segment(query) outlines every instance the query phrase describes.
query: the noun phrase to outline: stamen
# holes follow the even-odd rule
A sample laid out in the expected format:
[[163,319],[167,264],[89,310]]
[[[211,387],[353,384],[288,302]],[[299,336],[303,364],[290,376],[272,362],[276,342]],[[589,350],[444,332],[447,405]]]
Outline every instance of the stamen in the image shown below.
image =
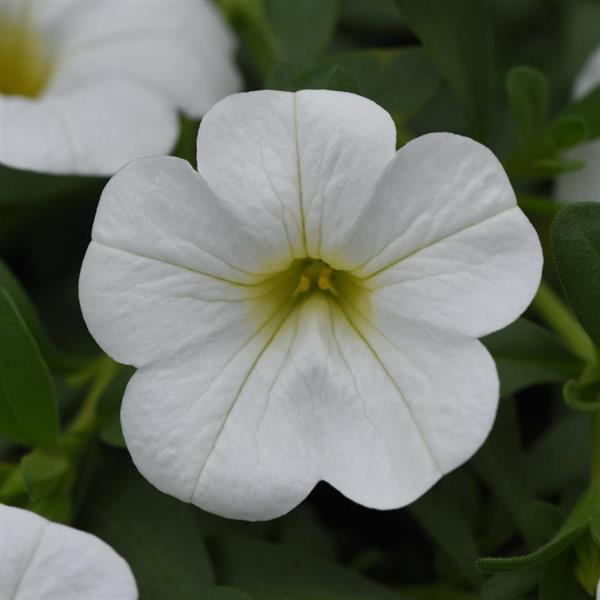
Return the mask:
[[321,291],[327,292],[333,295],[337,296],[338,292],[332,280],[335,275],[335,271],[325,263],[319,260],[307,260],[299,274],[299,281],[292,295],[295,296],[309,292],[315,288]]
[[311,286],[311,279],[307,274],[303,273],[300,277],[300,280],[294,292],[294,295],[300,294],[305,292],[309,290]]
[[321,290],[333,292],[335,291],[332,284],[331,279],[332,273],[333,275],[333,270],[329,267],[325,267],[319,275],[318,280],[318,285]]

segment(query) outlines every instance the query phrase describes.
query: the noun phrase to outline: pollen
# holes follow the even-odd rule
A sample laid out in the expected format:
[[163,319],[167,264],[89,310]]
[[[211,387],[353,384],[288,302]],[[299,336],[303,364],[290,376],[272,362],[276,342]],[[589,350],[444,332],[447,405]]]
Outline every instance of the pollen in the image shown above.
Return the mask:
[[42,93],[52,73],[52,62],[49,51],[44,45],[42,38],[32,25],[29,13],[29,4],[24,4],[22,8],[14,15],[0,8],[0,94],[36,97]]

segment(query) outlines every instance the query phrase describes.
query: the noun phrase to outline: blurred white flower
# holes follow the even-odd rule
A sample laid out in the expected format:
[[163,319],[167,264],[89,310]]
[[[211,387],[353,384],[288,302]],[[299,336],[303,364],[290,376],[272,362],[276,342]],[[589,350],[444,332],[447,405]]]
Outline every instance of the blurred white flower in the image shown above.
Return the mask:
[[233,64],[233,39],[210,0],[0,0],[0,163],[19,168],[53,173],[112,174],[126,162],[140,156],[169,153],[176,141],[179,129],[177,113],[180,109],[189,116],[199,117],[216,101],[240,88],[239,76]]
[[375,508],[398,508],[416,499],[442,476],[468,459],[488,436],[498,402],[498,379],[493,360],[477,338],[507,325],[527,307],[539,283],[542,260],[537,234],[518,207],[506,174],[489,149],[467,138],[443,133],[422,136],[395,153],[395,126],[389,114],[369,100],[352,94],[331,91],[261,92],[233,95],[215,105],[203,119],[198,136],[198,173],[185,161],[169,157],[135,160],[111,179],[102,196],[79,283],[84,318],[97,341],[116,360],[139,367],[127,389],[121,412],[126,443],[138,468],[157,488],[223,516],[250,519],[274,518],[296,506],[319,480],[325,480],[356,502]]
[[[596,140],[582,145],[568,152],[569,160],[581,160],[585,162],[585,167],[565,174],[557,178],[556,195],[559,200],[565,202],[592,201],[600,201],[600,141]],[[590,57],[576,80],[574,90],[574,98],[578,99],[583,97],[593,90],[600,82],[600,47]]]
[[0,598],[5,600],[134,600],[138,598],[137,587],[129,566],[112,548],[95,536],[69,527],[51,522],[32,512],[0,504],[0,537],[1,559]]

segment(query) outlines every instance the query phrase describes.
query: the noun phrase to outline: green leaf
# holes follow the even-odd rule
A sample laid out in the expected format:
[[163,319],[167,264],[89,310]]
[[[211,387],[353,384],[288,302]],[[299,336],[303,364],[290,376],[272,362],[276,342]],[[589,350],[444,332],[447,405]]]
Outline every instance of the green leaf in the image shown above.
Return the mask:
[[238,33],[244,46],[248,48],[256,66],[265,79],[270,75],[273,68],[280,63],[293,63],[302,67],[307,67],[326,47],[330,41],[339,16],[339,0],[295,0],[291,2],[276,0],[217,0],[221,8]]
[[566,160],[562,158],[550,156],[533,160],[528,167],[529,168],[528,175],[536,177],[548,177],[563,173],[566,173],[579,170],[584,166],[584,162],[580,160]]
[[518,193],[518,205],[529,215],[544,217],[554,217],[564,205],[550,198],[530,194]]
[[124,448],[125,444],[121,428],[120,417],[121,402],[127,385],[135,370],[133,367],[120,366],[117,375],[113,378],[100,398],[98,405],[98,417],[100,428],[100,438],[106,443],[112,446]]
[[510,514],[501,499],[496,496],[492,496],[485,507],[485,519],[483,525],[484,528],[479,537],[479,541],[482,551],[482,555],[490,555],[495,553],[506,547],[506,545],[518,535],[518,531]]
[[547,142],[551,145],[555,152],[561,152],[570,149],[583,143],[589,138],[589,127],[587,121],[582,117],[578,115],[563,115],[553,121],[548,130],[546,136]]
[[546,77],[536,69],[524,66],[519,66],[510,70],[506,77],[506,87],[509,101],[509,105],[518,129],[523,147],[529,149],[533,148],[541,136],[545,122],[548,105],[549,86]]
[[35,307],[24,288],[5,263],[0,259],[0,289],[4,289],[11,298],[28,327],[36,342],[40,351],[50,368],[61,372],[73,370],[82,366],[83,361],[73,359],[63,356],[50,339]]
[[595,596],[600,580],[600,547],[591,535],[587,533],[578,540],[575,545],[575,574],[577,579],[590,596]]
[[560,211],[554,220],[551,229],[552,246],[560,280],[569,303],[578,319],[596,346],[600,345],[600,203],[580,203],[567,206]]
[[220,586],[214,589],[208,600],[254,600],[254,598],[247,593],[241,590],[226,586]]
[[558,337],[542,327],[524,318],[520,318],[504,329],[486,337],[482,340],[495,359],[501,382],[501,394],[506,397],[533,384],[563,382],[579,373],[583,367],[583,361],[568,350],[562,343]]
[[405,28],[404,23],[393,0],[378,0],[375,2],[365,2],[365,0],[345,0],[342,4],[342,13],[341,18],[343,25],[349,25],[354,29],[361,31],[367,29],[371,29],[377,32],[402,32]]
[[221,10],[236,31],[242,42],[242,50],[247,47],[253,60],[255,66],[264,78],[278,61],[277,40],[276,40],[265,15],[265,5],[263,0],[258,0],[250,2],[246,0],[216,0]]
[[264,7],[264,13],[275,43],[276,57],[277,61],[304,64],[311,62],[327,45],[333,33],[339,15],[339,0],[295,0],[291,2],[283,2],[279,0],[262,0]]
[[411,28],[419,38],[442,75],[450,85],[464,108],[474,137],[481,138],[485,131],[495,83],[496,71],[493,42],[493,32],[489,10],[489,3],[484,0],[410,0],[395,0],[398,7]]
[[11,476],[18,467],[14,464],[10,463],[0,463],[0,490],[4,484]]
[[295,67],[289,63],[278,63],[270,72],[265,85],[266,89],[268,89],[294,92],[301,88],[298,83],[297,78],[297,73]]
[[600,547],[600,494],[599,496],[599,501],[595,508],[592,510],[591,515],[590,531],[593,541]]
[[363,92],[353,75],[345,68],[339,65],[335,65],[329,69],[325,77],[326,82],[322,89],[342,91],[363,95]]
[[589,461],[590,453],[589,424],[584,416],[580,414],[570,414],[556,419],[553,425],[549,428],[529,447],[526,458],[527,478],[538,496],[547,497],[557,494],[575,482],[586,481],[590,468]]
[[585,120],[587,124],[589,138],[596,138],[600,136],[600,86],[597,86],[586,95],[568,108],[567,114],[577,116]]
[[413,600],[479,600],[479,596],[469,592],[459,591],[448,586],[444,585],[429,585],[428,584],[415,586],[402,586],[401,591],[408,595]]
[[57,481],[69,470],[69,463],[66,457],[59,454],[55,455],[34,452],[24,457],[22,461],[23,474],[27,488],[31,498],[35,500],[45,496],[55,488]]
[[565,523],[551,540],[529,554],[507,558],[482,558],[478,560],[477,565],[480,570],[485,573],[493,573],[536,568],[544,565],[567,550],[589,527],[600,498],[595,490],[589,490],[579,501],[567,519]]
[[573,562],[571,553],[564,553],[551,561],[546,565],[543,571],[540,586],[539,600],[570,600],[574,592],[578,585],[573,576]]
[[301,505],[275,522],[278,528],[277,541],[286,545],[332,560],[336,559],[336,552],[334,540],[325,527],[319,521],[309,505]]
[[79,526],[97,535],[111,545],[130,564],[137,581],[141,597],[145,600],[163,600],[167,599],[188,600],[210,597],[214,586],[214,576],[198,522],[195,517],[196,509],[158,491],[145,481],[132,467],[108,468],[104,475],[96,478],[95,485],[91,490]]
[[421,48],[413,47],[404,47],[399,49],[377,49],[361,50],[335,55],[322,61],[318,65],[302,74],[299,82],[303,88],[318,88],[322,87],[330,68],[337,65],[343,68],[352,75],[364,95],[384,107],[394,118],[397,123],[403,122],[415,115],[436,93],[440,88],[441,80],[432,62]]
[[461,574],[473,587],[478,588],[482,582],[481,574],[477,570],[475,564],[479,555],[477,545],[473,533],[451,494],[446,482],[442,481],[409,507],[410,511],[429,536],[458,568]]
[[59,452],[52,452],[36,449],[22,459],[21,464],[22,473],[29,497],[27,508],[55,522],[67,523],[71,521],[73,510],[72,492],[75,474],[67,457]]
[[552,540],[529,554],[506,558],[480,558],[477,563],[481,571],[485,573],[492,573],[528,569],[544,565],[548,562],[568,549],[578,538],[585,530],[585,526],[580,526],[560,533]]
[[47,367],[33,338],[12,300],[4,290],[0,287],[0,330],[2,334],[0,341],[0,433],[16,443],[27,445],[51,445],[57,442],[59,430],[58,413],[53,384]]
[[19,207],[47,202],[73,194],[85,188],[100,189],[106,183],[106,178],[85,176],[70,176],[48,174],[22,170],[0,165],[0,180],[2,184],[0,188],[0,206],[11,205]]
[[5,476],[0,487],[0,503],[23,506],[27,503],[28,498],[28,494],[20,465],[13,465],[13,468],[9,472],[5,473]]
[[281,545],[234,536],[225,535],[211,538],[210,547],[219,580],[249,592],[255,600],[295,599],[299,600],[403,600],[403,596],[338,565],[311,556],[305,553]]
[[523,571],[512,573],[498,573],[487,580],[481,590],[480,600],[525,600],[527,593],[536,586],[540,576],[539,572],[535,571]]
[[472,465],[479,476],[486,484],[507,509],[519,531],[528,543],[535,543],[537,539],[538,529],[531,519],[531,512],[535,497],[528,481],[524,466],[524,455],[521,444],[519,427],[515,411],[514,402],[509,399],[503,399],[500,404],[497,418],[491,433],[486,442],[472,460]]

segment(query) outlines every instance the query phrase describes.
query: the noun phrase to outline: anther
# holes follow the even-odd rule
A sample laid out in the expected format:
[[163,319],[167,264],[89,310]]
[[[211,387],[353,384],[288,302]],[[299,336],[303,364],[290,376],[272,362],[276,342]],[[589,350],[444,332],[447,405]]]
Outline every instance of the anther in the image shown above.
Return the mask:
[[311,280],[308,275],[303,273],[300,277],[300,280],[294,292],[294,295],[300,294],[305,292],[309,290],[311,286]]
[[333,287],[331,281],[331,277],[333,273],[332,269],[326,266],[320,273],[318,279],[318,285],[321,290],[326,290],[333,291]]

